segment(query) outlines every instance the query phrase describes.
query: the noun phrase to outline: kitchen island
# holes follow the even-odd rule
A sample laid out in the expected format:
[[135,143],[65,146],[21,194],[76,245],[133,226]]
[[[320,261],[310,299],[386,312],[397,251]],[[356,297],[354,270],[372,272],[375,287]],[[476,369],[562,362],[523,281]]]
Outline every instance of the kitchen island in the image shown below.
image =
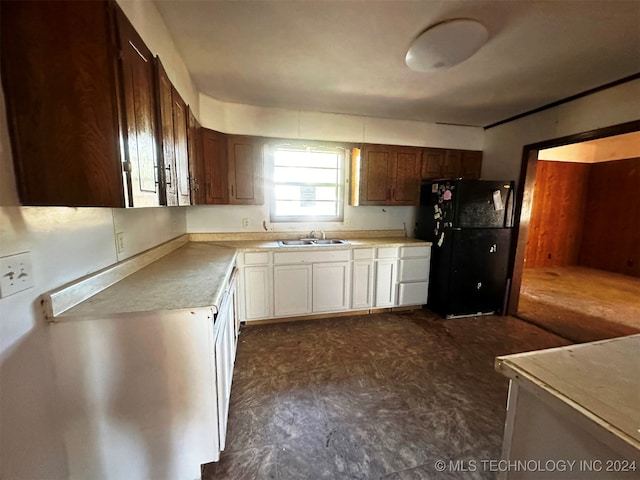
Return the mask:
[[510,479],[557,478],[577,479],[626,479],[637,478],[640,466],[640,334],[591,343],[498,357],[495,369],[510,379],[510,385],[501,465],[495,465],[498,478]]

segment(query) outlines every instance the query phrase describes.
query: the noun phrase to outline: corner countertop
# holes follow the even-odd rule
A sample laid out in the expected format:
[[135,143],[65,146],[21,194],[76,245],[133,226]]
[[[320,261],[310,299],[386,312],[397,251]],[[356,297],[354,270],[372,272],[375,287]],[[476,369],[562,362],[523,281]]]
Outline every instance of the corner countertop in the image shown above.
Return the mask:
[[44,295],[45,317],[51,322],[85,319],[107,318],[111,316],[145,312],[154,312],[209,308],[215,313],[225,293],[238,252],[274,250],[275,251],[345,249],[364,247],[389,247],[429,245],[432,243],[410,238],[388,236],[367,238],[348,238],[348,245],[281,247],[272,238],[234,239],[216,238],[216,235],[199,234],[180,237],[84,278],[61,287]]
[[236,250],[209,242],[189,242],[78,304],[61,314],[57,320],[63,320],[67,317],[84,318],[106,317],[116,314],[203,308],[212,308],[215,314],[226,290],[226,286],[235,262]]
[[576,410],[604,429],[635,449],[640,451],[640,357],[640,334],[630,336],[583,344],[505,356],[496,357],[496,370],[535,393],[556,399]]

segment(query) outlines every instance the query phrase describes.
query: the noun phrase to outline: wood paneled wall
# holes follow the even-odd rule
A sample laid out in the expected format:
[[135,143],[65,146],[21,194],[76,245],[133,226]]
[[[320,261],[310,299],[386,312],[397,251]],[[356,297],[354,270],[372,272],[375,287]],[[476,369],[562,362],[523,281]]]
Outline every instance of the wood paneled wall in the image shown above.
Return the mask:
[[583,226],[583,219],[587,195],[590,168],[589,164],[548,161],[537,161],[536,170],[535,190],[529,228],[529,232],[525,256],[525,267],[548,267],[574,265],[578,262]]
[[591,164],[588,186],[589,194],[587,198],[584,213],[584,227],[578,261],[579,265],[640,277],[640,158],[630,159]]
[[590,164],[547,161],[538,160],[534,196],[525,257],[525,268],[579,265],[640,277],[640,158],[629,159]]

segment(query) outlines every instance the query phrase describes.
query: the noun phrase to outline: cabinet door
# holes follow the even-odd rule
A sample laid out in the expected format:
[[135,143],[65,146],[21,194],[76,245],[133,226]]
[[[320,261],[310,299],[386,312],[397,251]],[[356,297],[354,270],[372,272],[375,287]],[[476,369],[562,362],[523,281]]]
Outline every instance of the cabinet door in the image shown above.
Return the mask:
[[423,282],[401,283],[398,286],[398,299],[397,306],[422,305],[426,305],[428,298],[428,281]]
[[393,170],[393,153],[390,146],[382,145],[364,145],[361,151],[361,155],[359,205],[385,205],[389,203],[391,199],[391,174]]
[[228,294],[224,298],[216,319],[216,333],[215,337],[214,350],[216,369],[216,380],[218,404],[219,447],[221,451],[225,449],[227,426],[235,349],[232,302],[233,294]]
[[187,106],[175,88],[172,87],[173,114],[174,136],[174,143],[177,181],[178,205],[191,205],[191,188],[189,174],[189,163],[187,133],[188,123],[188,119]]
[[[119,102],[116,86],[117,51],[108,3],[55,1],[41,2],[1,2],[0,7],[0,54],[2,69],[1,76],[18,191],[22,205],[125,207],[128,181],[123,173],[124,152],[120,151],[120,127]],[[4,152],[8,151],[8,145],[3,145]]]
[[205,196],[204,176],[205,176],[203,159],[202,154],[201,127],[190,107],[187,107],[188,119],[187,141],[188,153],[189,176],[191,180],[191,194],[192,204],[201,205],[206,203]]
[[129,193],[129,206],[142,207],[160,205],[158,161],[159,157],[156,146],[158,131],[156,123],[156,102],[153,59],[152,55],[122,11],[117,7],[116,15],[121,51],[122,84],[123,88],[125,128],[125,141],[128,164],[126,169],[130,178]]
[[253,137],[234,135],[228,135],[227,151],[228,155],[229,195],[230,204],[260,205],[264,203],[263,192],[263,142],[259,139]]
[[364,309],[371,308],[373,295],[374,261],[353,261],[352,276],[352,299],[351,308],[356,309]]
[[252,320],[268,318],[272,316],[271,311],[271,267],[266,265],[252,266],[244,267],[243,275],[244,279],[244,296],[245,316],[246,320]]
[[224,133],[204,128],[203,127],[201,135],[203,164],[203,177],[200,181],[200,187],[204,190],[205,204],[229,204],[228,172],[227,165],[227,139]]
[[392,177],[392,192],[390,205],[419,205],[421,161],[421,149],[413,147],[395,147]]
[[461,171],[460,175],[464,178],[473,179],[480,179],[481,177],[482,158],[483,154],[482,151],[463,151],[461,159]]
[[422,161],[421,176],[422,180],[434,179],[441,178],[442,167],[444,162],[445,151],[440,149],[435,149],[427,148],[423,150]]
[[312,282],[312,265],[278,265],[274,266],[274,312],[275,316],[291,316],[308,314],[312,312],[311,288]]
[[461,152],[457,150],[447,150],[445,156],[442,168],[442,178],[456,178],[460,176],[461,162]]
[[173,117],[172,85],[159,58],[157,56],[155,60],[156,68],[156,74],[157,96],[160,147],[161,157],[159,178],[164,187],[160,189],[161,199],[164,199],[163,203],[169,206],[174,206],[178,204],[176,184],[176,170],[174,140]]
[[313,312],[325,312],[347,310],[349,307],[349,294],[350,290],[349,273],[349,262],[337,262],[333,263],[319,263],[313,265],[312,292]]
[[395,306],[396,292],[397,261],[393,259],[376,260],[375,302],[375,307],[390,307]]

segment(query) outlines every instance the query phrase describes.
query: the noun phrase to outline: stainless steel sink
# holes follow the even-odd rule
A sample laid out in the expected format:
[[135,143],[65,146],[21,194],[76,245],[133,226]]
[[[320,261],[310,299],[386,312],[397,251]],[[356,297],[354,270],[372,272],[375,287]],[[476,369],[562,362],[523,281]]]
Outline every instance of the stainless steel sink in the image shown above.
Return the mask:
[[318,239],[313,241],[315,245],[341,245],[348,244],[348,242],[344,240],[340,239]]
[[312,245],[313,243],[313,239],[302,239],[298,240],[279,240],[278,243],[279,246],[295,246]]
[[312,246],[335,245],[347,245],[350,243],[348,241],[340,239],[301,239],[297,240],[280,240],[277,242],[279,246]]

